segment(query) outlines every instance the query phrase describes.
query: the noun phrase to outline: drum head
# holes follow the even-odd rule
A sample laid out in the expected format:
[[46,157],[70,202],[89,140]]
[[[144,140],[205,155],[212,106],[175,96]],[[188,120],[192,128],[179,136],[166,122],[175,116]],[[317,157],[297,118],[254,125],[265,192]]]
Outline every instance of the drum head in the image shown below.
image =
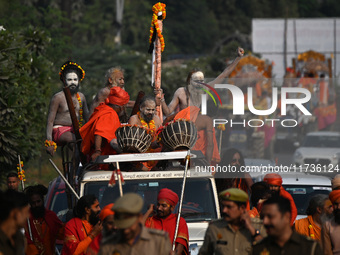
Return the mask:
[[120,147],[124,153],[141,153],[145,152],[149,149],[153,137],[150,131],[145,128],[137,126],[125,125],[120,127],[116,130],[116,132],[117,142]]
[[174,151],[175,150],[188,150],[192,148],[196,142],[197,138],[197,130],[195,124],[190,121],[180,119],[169,123],[168,125],[164,127],[160,134],[161,140],[164,146],[165,146],[170,150]]

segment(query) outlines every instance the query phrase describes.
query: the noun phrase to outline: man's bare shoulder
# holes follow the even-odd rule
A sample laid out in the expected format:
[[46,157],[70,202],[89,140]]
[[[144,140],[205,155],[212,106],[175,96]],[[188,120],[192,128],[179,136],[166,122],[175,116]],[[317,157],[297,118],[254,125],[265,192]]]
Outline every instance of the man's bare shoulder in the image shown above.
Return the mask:
[[61,91],[56,93],[52,96],[51,101],[52,101],[56,102],[61,100],[65,98],[65,95],[63,91]]
[[128,123],[132,125],[137,125],[141,124],[139,118],[137,114],[134,115],[129,118],[129,119]]
[[157,120],[157,122],[161,122],[161,120],[158,115],[154,115],[153,120],[154,118],[155,123]]
[[175,95],[179,95],[187,92],[185,92],[185,87],[181,87],[179,88],[175,91]]
[[103,87],[105,88],[101,88],[98,92],[98,95],[102,96],[103,95],[109,95],[110,91],[111,90],[107,87]]

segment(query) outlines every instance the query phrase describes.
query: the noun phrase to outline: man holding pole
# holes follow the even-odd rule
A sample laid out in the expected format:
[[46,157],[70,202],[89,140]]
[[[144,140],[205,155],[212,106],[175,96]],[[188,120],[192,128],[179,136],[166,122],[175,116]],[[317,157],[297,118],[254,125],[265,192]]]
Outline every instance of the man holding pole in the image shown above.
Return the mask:
[[[195,106],[200,107],[201,103],[201,94],[205,92],[202,90],[204,81],[204,75],[202,71],[198,70],[192,70],[188,75],[186,80],[187,84],[185,87],[181,87],[176,90],[174,94],[173,98],[169,105],[166,104],[162,90],[159,88],[155,87],[154,94],[155,92],[157,105],[161,106],[165,116],[168,116],[174,112],[179,105],[179,110],[183,110],[189,106]],[[223,80],[229,76],[236,66],[244,54],[244,50],[240,46],[237,50],[237,56],[233,62],[217,77],[213,81],[206,83],[212,87],[216,84],[223,82]]]
[[[53,156],[53,155],[56,150],[57,145],[64,145],[68,142],[76,141],[75,132],[73,129],[72,121],[65,93],[61,91],[53,96],[50,103],[47,122],[46,133],[46,139],[45,144],[47,153]],[[64,86],[65,87],[69,88],[73,103],[80,127],[87,122],[89,115],[87,104],[85,97],[81,92],[78,92],[79,88],[79,83],[85,78],[85,71],[77,63],[70,61],[66,61],[62,66],[59,74]]]
[[[166,188],[164,188],[159,191],[157,199],[157,214],[154,216],[148,218],[145,223],[145,226],[151,228],[163,230],[169,233],[170,240],[173,241],[175,233],[177,218],[177,214],[174,214],[173,212],[179,200],[177,194],[171,190]],[[178,233],[176,238],[175,245],[175,251],[177,255],[185,254],[189,254],[188,249],[189,236],[188,232],[188,228],[185,219],[181,217],[179,223]],[[148,212],[150,213],[153,209],[153,205],[152,204]]]
[[42,185],[36,185],[34,186],[30,186],[25,189],[31,208],[30,209],[30,216],[28,221],[25,227],[25,233],[27,241],[27,246],[26,255],[37,255],[35,254],[54,255],[55,253],[55,247],[56,239],[61,240],[63,239],[63,224],[54,212],[49,210],[45,208],[44,203],[44,197],[47,193],[47,188]]

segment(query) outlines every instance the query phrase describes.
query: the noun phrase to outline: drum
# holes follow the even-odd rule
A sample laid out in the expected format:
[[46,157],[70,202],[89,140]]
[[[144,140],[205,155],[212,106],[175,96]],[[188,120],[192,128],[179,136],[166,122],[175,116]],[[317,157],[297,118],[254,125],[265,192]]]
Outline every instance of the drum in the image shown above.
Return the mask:
[[172,151],[177,150],[187,150],[193,147],[196,142],[197,138],[197,131],[196,127],[194,123],[190,121],[182,119],[177,119],[179,120],[173,121],[168,123],[159,134],[161,141],[165,147]]
[[121,149],[126,153],[142,153],[147,151],[151,144],[152,139],[153,137],[153,133],[144,127],[127,125],[122,125],[124,126],[119,127],[116,131],[117,142]]

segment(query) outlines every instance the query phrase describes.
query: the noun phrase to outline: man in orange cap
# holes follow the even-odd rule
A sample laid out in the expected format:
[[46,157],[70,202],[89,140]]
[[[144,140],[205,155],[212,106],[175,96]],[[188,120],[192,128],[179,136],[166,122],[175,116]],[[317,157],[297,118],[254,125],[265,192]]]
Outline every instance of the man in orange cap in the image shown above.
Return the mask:
[[325,255],[332,254],[340,254],[340,190],[333,190],[329,195],[329,199],[330,199],[333,205],[333,215],[334,217],[328,221],[327,221],[322,225],[321,236],[322,245],[324,252]]
[[[157,215],[150,217],[146,220],[145,226],[151,228],[163,230],[169,233],[169,237],[172,243],[174,239],[177,218],[177,214],[171,213],[174,211],[175,207],[179,200],[178,195],[170,189],[164,188],[159,191],[157,199]],[[188,228],[185,220],[181,217],[180,219],[178,233],[176,239],[175,246],[175,250],[176,254],[189,254],[188,249],[188,240],[189,242]],[[153,210],[153,205],[149,208],[149,212]]]
[[291,209],[291,221],[290,223],[292,227],[296,218],[297,214],[297,209],[294,201],[292,197],[282,186],[282,178],[279,174],[273,173],[269,173],[271,174],[266,174],[263,180],[263,181],[268,183],[272,192],[272,196],[278,195],[287,199],[290,201]]
[[94,255],[98,254],[100,246],[102,239],[108,237],[114,233],[116,228],[115,229],[114,222],[114,213],[111,208],[115,205],[112,203],[103,207],[99,215],[100,221],[102,222],[103,228],[102,232],[93,240],[89,247],[87,251],[87,255]]
[[121,126],[118,115],[122,110],[124,105],[128,102],[130,97],[126,91],[121,88],[116,86],[116,87],[111,88],[110,93],[107,99],[97,107],[95,109],[88,122],[81,128],[80,133],[83,139],[82,146],[82,151],[84,155],[90,156],[93,162],[99,155],[108,155],[115,154],[120,151],[116,141],[115,131]]

